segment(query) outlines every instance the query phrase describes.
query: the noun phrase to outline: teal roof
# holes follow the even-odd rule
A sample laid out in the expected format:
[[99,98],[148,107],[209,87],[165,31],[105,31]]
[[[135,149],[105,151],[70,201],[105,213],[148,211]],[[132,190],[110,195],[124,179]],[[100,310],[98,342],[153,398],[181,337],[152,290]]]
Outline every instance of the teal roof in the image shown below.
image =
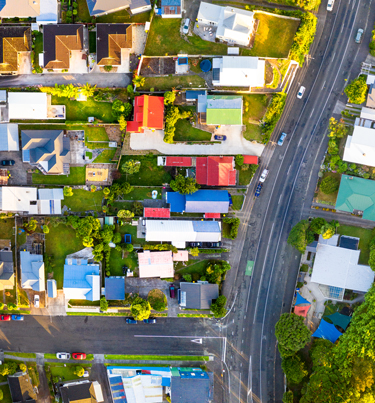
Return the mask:
[[375,221],[375,181],[370,180],[346,175],[342,175],[340,186],[335,206],[336,210],[352,213],[354,210],[363,211],[363,219],[371,220]]

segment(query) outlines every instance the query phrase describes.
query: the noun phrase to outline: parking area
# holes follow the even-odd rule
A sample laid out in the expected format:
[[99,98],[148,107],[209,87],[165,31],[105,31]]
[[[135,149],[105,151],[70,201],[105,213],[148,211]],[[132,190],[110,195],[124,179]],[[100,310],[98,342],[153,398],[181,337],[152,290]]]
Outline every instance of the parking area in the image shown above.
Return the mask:
[[14,160],[16,165],[5,167],[10,173],[11,177],[9,178],[8,185],[27,185],[27,169],[32,167],[30,165],[22,162],[21,151],[0,151],[0,161],[5,160]]

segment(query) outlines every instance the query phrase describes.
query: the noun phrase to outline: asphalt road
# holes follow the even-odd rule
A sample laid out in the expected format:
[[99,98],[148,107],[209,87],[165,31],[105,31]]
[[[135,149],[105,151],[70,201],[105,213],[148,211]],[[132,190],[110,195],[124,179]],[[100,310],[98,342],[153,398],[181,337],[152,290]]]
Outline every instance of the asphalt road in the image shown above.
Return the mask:
[[[242,225],[237,242],[233,244],[230,259],[234,271],[228,275],[224,289],[232,309],[223,323],[222,332],[228,339],[226,389],[222,402],[281,402],[284,389],[284,379],[274,333],[274,327],[281,313],[290,311],[299,266],[300,254],[286,243],[289,230],[301,219],[310,216],[310,206],[316,185],[319,166],[324,156],[328,141],[326,134],[329,118],[333,115],[339,119],[339,114],[333,114],[338,98],[345,103],[346,99],[342,94],[346,83],[358,75],[361,63],[366,57],[375,14],[375,6],[373,0],[336,0],[333,13],[326,13],[326,0],[320,6],[317,36],[311,51],[309,64],[298,70],[287,101],[284,114],[278,125],[273,137],[274,142],[283,130],[289,134],[282,148],[271,142],[263,154],[258,176],[264,167],[271,170],[258,200],[252,197],[257,180],[251,185],[242,214]],[[365,28],[365,35],[361,45],[355,44],[354,37],[359,28]],[[244,275],[247,260],[256,261],[252,277]],[[302,100],[295,98],[300,85],[305,85],[306,91]],[[356,221],[346,216],[342,218],[350,222]],[[315,211],[312,215],[322,215]]]

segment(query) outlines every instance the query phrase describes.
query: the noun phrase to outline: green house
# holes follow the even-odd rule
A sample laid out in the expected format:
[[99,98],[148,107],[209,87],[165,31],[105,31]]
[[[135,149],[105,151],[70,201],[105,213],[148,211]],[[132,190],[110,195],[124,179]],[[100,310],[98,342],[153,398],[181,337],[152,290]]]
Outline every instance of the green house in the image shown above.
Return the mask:
[[243,101],[242,96],[236,96],[211,95],[207,96],[206,117],[206,125],[242,125]]

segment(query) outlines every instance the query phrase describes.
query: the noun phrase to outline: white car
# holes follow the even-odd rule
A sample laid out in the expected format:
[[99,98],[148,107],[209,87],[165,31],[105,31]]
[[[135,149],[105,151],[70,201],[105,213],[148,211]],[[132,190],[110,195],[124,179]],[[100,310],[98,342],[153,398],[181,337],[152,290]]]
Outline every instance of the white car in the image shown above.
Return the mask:
[[306,89],[304,86],[301,86],[297,95],[298,100],[299,99],[302,99],[304,93]]
[[327,9],[327,11],[333,11],[333,8],[335,0],[328,0]]
[[264,169],[259,180],[259,182],[263,183],[263,181],[264,183],[269,173],[269,170],[265,169]]
[[40,299],[39,295],[35,295],[34,298],[34,306],[35,308],[39,308],[39,305]]
[[189,30],[190,20],[189,18],[186,18],[184,24],[183,28],[183,32],[184,34],[188,34]]
[[56,357],[59,359],[64,360],[69,360],[70,358],[70,353],[62,352],[58,352],[60,353],[56,353]]

